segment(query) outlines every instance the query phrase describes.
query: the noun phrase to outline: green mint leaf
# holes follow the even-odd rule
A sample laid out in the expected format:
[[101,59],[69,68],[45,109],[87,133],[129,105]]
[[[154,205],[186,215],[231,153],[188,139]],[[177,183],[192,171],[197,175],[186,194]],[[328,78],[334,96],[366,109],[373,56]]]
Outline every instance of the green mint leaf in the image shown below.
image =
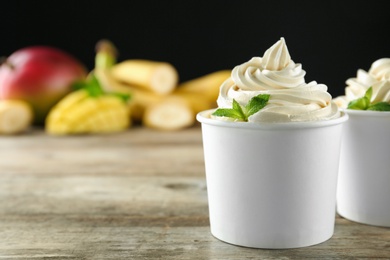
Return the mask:
[[234,98],[232,106],[234,108],[220,108],[215,111],[212,115],[217,116],[224,117],[228,117],[242,121],[247,121],[247,119],[241,106]]
[[71,87],[73,90],[77,90],[85,88],[86,83],[87,85],[86,81],[76,81],[72,83]]
[[243,120],[242,115],[240,113],[233,109],[225,108],[220,108],[213,112],[212,115],[222,117],[229,117],[234,119]]
[[84,89],[88,92],[90,96],[95,97],[105,94],[98,80],[94,74],[91,74],[89,78],[83,81],[77,81],[72,84],[72,89],[75,90]]
[[365,94],[365,97],[369,99],[367,100],[371,100],[373,90],[371,86],[370,88],[368,88]]
[[366,97],[362,97],[362,98],[357,99],[350,102],[349,103],[347,108],[349,109],[360,110],[366,110],[370,104],[370,99],[369,101]]
[[371,87],[364,93],[366,94],[362,97],[357,99],[350,102],[349,103],[347,108],[349,109],[360,110],[367,110],[370,105],[370,101],[372,96],[372,87]]
[[390,111],[390,103],[384,102],[380,102],[373,104],[368,107],[367,110],[376,111]]
[[247,119],[246,115],[243,110],[242,106],[234,99],[233,100],[233,110],[235,110],[240,116],[240,117],[243,121],[247,121]]
[[89,95],[93,97],[97,97],[103,95],[104,93],[104,92],[97,78],[93,73],[87,82],[88,83],[85,88],[89,93]]
[[268,94],[259,94],[251,99],[245,107],[246,111],[246,116],[248,117],[254,114],[266,106],[269,100],[270,95]]
[[232,108],[219,108],[211,115],[223,117],[228,117],[239,120],[244,121],[248,121],[248,117],[252,115],[260,110],[266,106],[269,100],[270,95],[268,94],[261,94],[251,98],[251,99],[245,107],[242,107],[234,98],[233,101]]
[[351,101],[348,105],[348,109],[362,110],[381,111],[390,111],[390,103],[386,102],[380,102],[373,104],[371,103],[371,99],[373,90],[371,86],[367,91],[366,91],[364,96],[355,100]]
[[91,74],[88,78],[87,80],[81,81],[77,81],[72,84],[72,89],[74,90],[85,89],[91,97],[97,97],[103,95],[111,95],[115,96],[119,98],[124,102],[127,102],[131,97],[130,95],[126,93],[112,92],[106,93],[101,86],[99,81],[97,77],[93,74]]
[[126,103],[131,97],[129,94],[122,93],[116,92],[112,93],[110,93],[110,94],[119,98],[124,102]]

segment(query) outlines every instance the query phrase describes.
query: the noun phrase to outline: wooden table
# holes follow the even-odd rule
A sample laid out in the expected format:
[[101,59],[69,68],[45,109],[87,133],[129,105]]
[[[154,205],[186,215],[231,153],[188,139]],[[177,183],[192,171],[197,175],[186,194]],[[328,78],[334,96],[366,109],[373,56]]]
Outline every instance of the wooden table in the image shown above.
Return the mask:
[[321,244],[305,248],[286,250],[267,250],[238,247],[219,241],[210,234],[209,226],[207,196],[200,126],[177,132],[160,132],[138,127],[119,134],[64,137],[47,136],[42,130],[35,130],[19,136],[0,136],[0,259],[228,259],[364,259],[368,258],[390,259],[390,229],[354,223],[338,217],[336,222],[335,233],[331,239]]

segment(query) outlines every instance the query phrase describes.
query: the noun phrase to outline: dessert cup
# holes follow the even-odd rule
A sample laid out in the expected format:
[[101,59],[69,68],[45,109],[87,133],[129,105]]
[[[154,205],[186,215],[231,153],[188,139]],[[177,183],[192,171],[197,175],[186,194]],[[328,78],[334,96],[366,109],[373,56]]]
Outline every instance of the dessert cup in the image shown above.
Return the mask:
[[390,124],[390,112],[372,111],[345,110],[350,117],[344,128],[340,159],[340,167],[337,194],[337,212],[344,218],[361,223],[372,225],[390,227],[390,160],[389,156],[390,150],[390,140],[389,136]]
[[348,115],[343,113],[339,118],[324,121],[277,123],[256,123],[224,121],[211,119],[210,115],[213,111],[208,110],[197,114],[197,120],[201,122],[203,141],[211,233],[217,238],[228,243],[245,247],[278,249],[304,247],[324,242],[332,236],[334,231],[336,204],[336,190],[342,130],[343,123],[348,119]]

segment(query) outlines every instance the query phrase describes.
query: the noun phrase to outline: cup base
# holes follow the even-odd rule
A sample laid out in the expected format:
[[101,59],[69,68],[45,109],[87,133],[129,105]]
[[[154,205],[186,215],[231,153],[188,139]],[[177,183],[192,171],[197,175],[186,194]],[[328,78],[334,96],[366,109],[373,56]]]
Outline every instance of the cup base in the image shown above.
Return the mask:
[[314,234],[311,236],[306,236],[303,238],[297,238],[293,239],[289,238],[288,239],[278,238],[274,239],[274,241],[270,242],[271,241],[267,236],[262,239],[260,237],[257,241],[253,240],[239,240],[227,237],[227,236],[216,234],[216,232],[211,229],[211,234],[217,239],[221,241],[231,245],[244,247],[248,248],[265,249],[290,249],[307,247],[317,245],[325,242],[332,238],[334,232],[318,234]]
[[345,219],[362,224],[374,226],[385,227],[390,227],[390,221],[388,218],[384,220],[384,216],[376,216],[369,213],[365,213],[352,211],[351,210],[343,209],[338,208],[337,211],[338,214]]

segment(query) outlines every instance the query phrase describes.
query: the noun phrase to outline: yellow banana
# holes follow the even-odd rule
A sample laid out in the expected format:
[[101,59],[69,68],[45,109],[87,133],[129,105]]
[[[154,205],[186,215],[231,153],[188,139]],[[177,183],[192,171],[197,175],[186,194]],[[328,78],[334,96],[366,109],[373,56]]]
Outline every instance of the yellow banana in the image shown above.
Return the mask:
[[161,100],[150,105],[145,110],[142,121],[144,125],[152,128],[164,130],[178,130],[193,125],[195,122],[196,114],[202,111],[216,107],[216,101],[219,94],[219,89],[221,84],[230,77],[230,71],[226,70],[218,71],[183,83],[170,95]]
[[31,125],[33,117],[32,109],[29,104],[23,101],[19,100],[0,100],[0,134],[16,134],[21,132],[27,129]]
[[161,62],[146,60],[126,60],[112,66],[111,71],[112,75],[117,81],[124,82],[130,85],[141,88],[145,90],[164,95],[171,93],[176,87],[178,82],[178,74],[176,69],[170,64],[166,62]]
[[198,112],[212,108],[213,104],[209,101],[198,94],[184,93],[171,95],[147,107],[146,108],[143,117],[142,123],[146,126],[157,129],[166,130],[177,130],[191,126],[195,123],[196,115]]
[[145,126],[161,130],[178,130],[183,128],[188,127],[194,124],[195,120],[194,114],[190,104],[184,99],[179,97],[173,97],[171,96],[157,103],[146,108],[143,118],[142,122]]
[[128,104],[131,112],[131,119],[138,122],[141,121],[143,115],[146,108],[147,107],[156,103],[163,99],[163,95],[161,95],[126,84],[115,79],[112,75],[110,69],[102,69],[96,68],[93,72],[96,77],[101,83],[103,89],[107,92],[116,92],[125,94],[129,94],[131,97]]
[[131,87],[118,81],[114,78],[113,77],[110,69],[108,68],[96,68],[90,73],[93,74],[98,79],[100,83],[102,88],[105,92],[112,93],[118,92],[120,93],[132,95],[134,93],[133,92]]
[[129,102],[132,120],[137,121],[141,121],[146,126],[158,129],[170,130],[174,130],[190,126],[194,124],[197,112],[215,107],[221,84],[230,77],[231,70],[221,70],[177,85],[178,81],[178,75],[176,70],[170,63],[145,60],[126,60],[116,64],[116,50],[112,43],[108,41],[102,41],[98,47],[98,52],[95,69],[93,73],[99,80],[103,88],[106,92],[117,92],[131,94],[131,98]]

